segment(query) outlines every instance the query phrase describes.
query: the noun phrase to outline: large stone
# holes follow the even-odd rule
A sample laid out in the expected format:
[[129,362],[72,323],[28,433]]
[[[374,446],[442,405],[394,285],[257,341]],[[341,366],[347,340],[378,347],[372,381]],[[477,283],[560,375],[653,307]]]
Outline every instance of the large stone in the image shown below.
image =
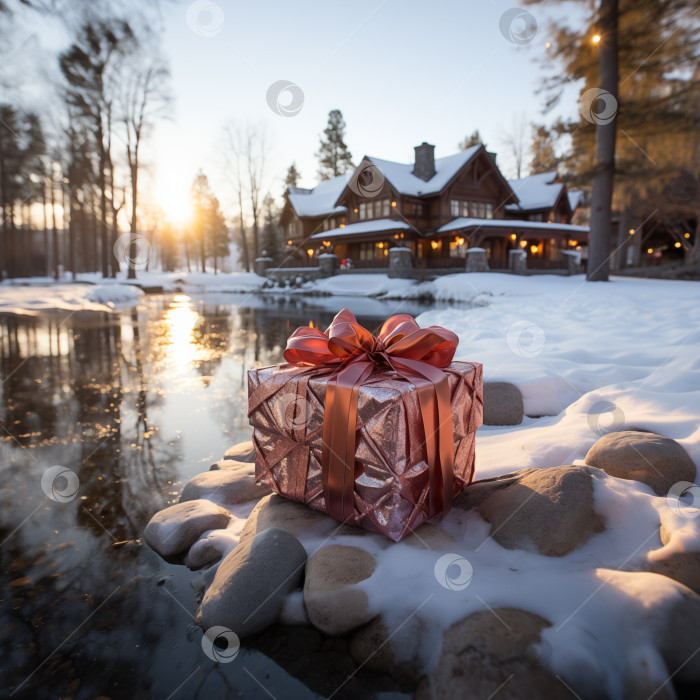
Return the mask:
[[237,444],[226,451],[224,455],[224,459],[232,459],[241,462],[255,462],[255,453],[252,441],[246,441]]
[[241,469],[207,471],[195,476],[185,485],[181,497],[181,502],[203,498],[213,498],[221,503],[236,504],[258,499],[270,493],[269,487],[255,484],[255,464],[248,464]]
[[251,465],[254,469],[254,463],[250,462],[247,462],[224,458],[224,459],[218,461],[211,464],[210,471],[225,470],[229,470],[233,471],[240,470],[247,470],[251,468]]
[[533,468],[526,468],[494,477],[475,481],[464,491],[454,499],[453,506],[466,510],[478,507],[496,492],[518,482],[526,475],[539,470]]
[[483,389],[483,425],[497,425],[504,426],[521,424],[523,419],[523,398],[519,389],[514,384],[503,382],[484,382]]
[[369,622],[374,616],[369,607],[369,601],[366,593],[355,585],[371,576],[377,566],[374,558],[364,550],[356,547],[337,545],[329,545],[318,550],[308,559],[304,589],[304,600],[309,617],[313,625],[323,632],[330,635],[342,635]]
[[193,500],[177,504],[160,511],[153,516],[144,531],[144,538],[151,547],[163,557],[172,557],[185,553],[202,534],[209,530],[226,528],[231,518],[230,513],[223,508],[207,500]]
[[530,471],[516,481],[504,488],[496,490],[481,504],[480,515],[492,525],[490,536],[507,549],[531,549],[548,556],[563,556],[588,541],[591,536],[604,530],[603,519],[595,512],[591,468],[568,465]]
[[200,620],[203,629],[218,625],[227,627],[243,638],[262,630],[278,620],[286,596],[300,585],[306,560],[305,550],[297,539],[283,530],[272,528],[237,546],[220,564],[213,580],[202,601]]
[[607,434],[599,439],[589,450],[585,458],[586,464],[600,468],[613,477],[639,481],[648,485],[659,495],[666,496],[673,485],[681,481],[694,482],[696,477],[695,465],[683,447],[674,440],[652,433],[637,431],[621,431]]
[[383,617],[377,617],[368,624],[355,632],[352,637],[349,650],[352,657],[357,663],[371,670],[388,673],[406,675],[415,675],[415,670],[423,663],[420,654],[420,647],[426,631],[423,620],[414,615],[394,629],[390,629]]
[[222,557],[221,546],[212,540],[208,536],[195,542],[187,554],[184,559],[184,564],[192,570],[198,570],[220,561]]
[[606,585],[614,586],[629,596],[638,598],[641,603],[642,614],[639,621],[640,629],[648,629],[668,669],[668,676],[683,683],[700,683],[700,655],[698,651],[700,622],[700,597],[687,587],[671,579],[650,572],[628,572],[605,569],[597,569],[596,573]]
[[446,631],[437,668],[418,685],[415,700],[453,700],[457,698],[484,700],[495,697],[501,700],[521,700],[532,698],[547,698],[569,700],[573,697],[566,687],[547,667],[549,659],[548,647],[541,639],[541,631],[551,625],[539,616],[517,609],[503,608],[477,612],[454,624]]
[[668,577],[675,580],[692,590],[697,594],[700,594],[700,552],[674,552],[667,557],[661,560],[653,560],[648,563],[648,570]]
[[239,537],[241,542],[272,527],[280,528],[293,534],[298,533],[303,533],[313,526],[322,523],[330,529],[334,529],[338,524],[328,516],[305,505],[297,502],[291,501],[276,494],[271,494],[262,498],[255,507],[248,518]]

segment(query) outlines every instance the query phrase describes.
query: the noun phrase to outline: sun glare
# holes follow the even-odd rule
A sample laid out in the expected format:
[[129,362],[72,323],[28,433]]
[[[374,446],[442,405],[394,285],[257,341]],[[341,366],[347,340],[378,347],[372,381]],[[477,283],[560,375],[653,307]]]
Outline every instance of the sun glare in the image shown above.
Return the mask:
[[163,210],[168,220],[177,227],[182,227],[188,224],[192,215],[192,209],[189,188],[189,184],[180,182],[175,178],[166,178],[156,189],[155,195],[157,203]]

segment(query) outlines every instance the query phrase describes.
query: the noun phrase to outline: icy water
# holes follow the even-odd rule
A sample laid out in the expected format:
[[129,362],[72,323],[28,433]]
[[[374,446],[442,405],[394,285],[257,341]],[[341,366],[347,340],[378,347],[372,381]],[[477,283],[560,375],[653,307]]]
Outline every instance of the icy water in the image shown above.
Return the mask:
[[201,650],[201,631],[192,624],[196,605],[190,584],[195,575],[184,567],[167,564],[138,540],[152,513],[177,500],[184,481],[207,468],[233,444],[250,438],[246,415],[246,370],[254,366],[279,362],[286,338],[299,325],[327,326],[336,311],[347,305],[373,331],[393,312],[418,314],[426,308],[418,303],[394,303],[352,298],[317,298],[255,297],[229,294],[197,298],[180,295],[150,296],[139,308],[106,313],[82,312],[0,317],[0,641],[0,698],[312,698],[316,696],[269,658],[245,646],[233,663],[215,664]]

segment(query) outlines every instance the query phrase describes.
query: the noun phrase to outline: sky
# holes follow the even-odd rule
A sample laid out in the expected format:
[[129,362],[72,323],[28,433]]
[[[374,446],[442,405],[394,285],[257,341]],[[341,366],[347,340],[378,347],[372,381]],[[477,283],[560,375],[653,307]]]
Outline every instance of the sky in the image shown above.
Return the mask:
[[[170,90],[175,98],[168,120],[159,124],[144,153],[149,165],[145,179],[157,201],[176,219],[198,168],[203,168],[229,216],[234,211],[222,136],[224,124],[265,126],[271,150],[266,187],[279,198],[287,168],[293,160],[302,174],[302,186],[315,186],[319,140],[331,109],[341,109],[347,125],[346,140],[356,163],[365,155],[411,163],[414,146],[426,140],[436,146],[436,157],[453,154],[463,138],[477,128],[507,176],[514,176],[512,160],[505,151],[504,136],[519,122],[551,123],[558,115],[575,116],[577,91],[573,87],[556,110],[543,115],[545,96],[537,92],[544,76],[556,70],[546,52],[548,17],[539,5],[520,9],[510,0],[294,0],[184,0],[158,3],[151,15],[156,30],[162,30],[162,48],[171,68]],[[68,36],[49,17],[38,30],[31,23],[16,37],[21,47],[11,58],[16,68],[27,55],[41,56],[39,70],[58,80],[49,55],[64,46]],[[268,89],[280,81],[289,81],[295,94],[285,91],[268,99]],[[282,111],[293,95],[293,114],[285,116]],[[135,0],[121,0],[126,8]]]

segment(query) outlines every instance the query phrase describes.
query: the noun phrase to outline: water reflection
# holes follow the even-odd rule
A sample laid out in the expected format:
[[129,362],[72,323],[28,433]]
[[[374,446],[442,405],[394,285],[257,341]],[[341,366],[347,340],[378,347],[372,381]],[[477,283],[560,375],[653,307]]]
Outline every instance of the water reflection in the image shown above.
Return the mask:
[[[111,313],[54,313],[0,317],[0,504],[0,580],[2,584],[0,690],[16,698],[167,697],[187,681],[183,697],[231,694],[266,697],[244,667],[279,697],[314,697],[272,662],[255,652],[241,652],[241,662],[223,668],[208,661],[200,649],[200,634],[191,625],[196,603],[190,586],[193,575],[182,567],[168,566],[138,541],[151,514],[177,499],[183,481],[206,468],[232,444],[248,438],[246,369],[279,361],[287,336],[300,324],[325,328],[341,305],[357,306],[358,319],[372,329],[395,308],[366,300],[302,300],[223,297],[192,298],[177,295],[151,298],[139,308]],[[77,498],[61,504],[46,497],[39,482],[50,465],[62,465],[74,471],[80,483]]]

